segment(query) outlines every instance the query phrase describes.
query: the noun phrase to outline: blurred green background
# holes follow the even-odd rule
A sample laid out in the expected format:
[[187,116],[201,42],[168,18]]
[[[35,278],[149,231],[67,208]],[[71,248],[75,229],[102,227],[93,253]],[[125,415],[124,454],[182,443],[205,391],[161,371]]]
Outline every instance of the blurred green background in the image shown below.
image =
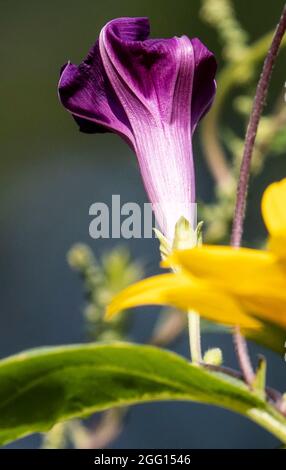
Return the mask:
[[[98,256],[115,245],[117,240],[92,240],[88,234],[89,221],[88,208],[95,201],[111,202],[111,194],[120,194],[123,201],[145,202],[146,198],[138,171],[135,158],[125,144],[117,137],[109,134],[96,136],[80,134],[74,122],[58,102],[56,87],[60,68],[67,60],[78,63],[83,59],[104,24],[110,19],[121,16],[150,16],[152,35],[162,37],[184,34],[200,37],[216,54],[221,67],[221,46],[214,31],[199,18],[200,0],[147,0],[143,1],[89,0],[28,1],[0,0],[1,11],[0,24],[1,37],[0,44],[1,67],[0,88],[0,150],[0,256],[0,353],[1,357],[35,346],[80,342],[85,339],[81,309],[83,302],[82,286],[66,262],[66,254],[72,244],[79,241],[87,242]],[[175,403],[135,407],[131,412],[122,435],[113,443],[113,448],[139,448],[276,447],[276,439],[243,418],[222,410],[196,405]],[[239,18],[253,41],[275,26],[284,1],[252,0],[235,0],[234,4]],[[283,157],[269,160],[261,176],[255,179],[251,188],[246,230],[249,244],[265,234],[260,217],[259,202],[262,191],[267,183],[286,174],[286,161]],[[134,257],[142,259],[148,275],[157,271],[159,257],[157,240],[131,240],[121,242],[130,248]],[[210,201],[213,194],[213,182],[203,159],[197,135],[194,146],[195,151],[198,197]],[[267,353],[269,361],[269,384],[286,390],[285,364],[281,358]],[[139,342],[147,339],[156,315],[155,308],[142,316],[142,308],[135,317],[134,338]],[[204,337],[205,346],[222,345],[227,364],[236,364],[230,338],[222,335]],[[270,99],[283,90],[285,79],[285,55],[281,55],[271,86]],[[38,447],[38,436],[16,442],[12,447]],[[187,355],[188,345],[185,337],[176,344],[176,350]],[[231,120],[232,109],[225,108],[225,116]],[[253,355],[262,348],[252,347]],[[233,126],[241,126],[239,122],[233,120]]]

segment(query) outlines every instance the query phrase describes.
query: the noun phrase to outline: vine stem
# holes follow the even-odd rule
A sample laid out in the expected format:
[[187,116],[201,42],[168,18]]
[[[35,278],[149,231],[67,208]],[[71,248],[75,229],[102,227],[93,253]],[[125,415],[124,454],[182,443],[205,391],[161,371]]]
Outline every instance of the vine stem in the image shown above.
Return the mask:
[[[249,179],[250,175],[251,159],[253,152],[258,126],[266,99],[272,72],[278,53],[280,45],[286,29],[286,4],[284,4],[283,10],[270,47],[266,56],[260,78],[258,83],[251,113],[247,129],[242,160],[238,185],[236,203],[231,239],[231,245],[234,247],[239,247],[241,243],[245,213]],[[239,327],[236,327],[234,335],[234,343],[238,359],[245,381],[251,386],[255,375],[251,364],[246,342],[240,331]]]
[[[218,126],[218,122],[222,111],[223,105],[229,93],[239,82],[241,62],[246,66],[252,66],[264,58],[269,46],[269,42],[272,40],[273,32],[266,34],[252,45],[248,46],[243,56],[239,62],[234,62],[224,67],[217,77],[217,90],[215,100],[210,110],[201,123],[201,140],[208,166],[219,188],[228,190],[233,181],[233,177],[231,173],[231,169],[227,163],[227,159],[223,148],[220,142]],[[284,38],[281,45],[286,45],[286,41]]]

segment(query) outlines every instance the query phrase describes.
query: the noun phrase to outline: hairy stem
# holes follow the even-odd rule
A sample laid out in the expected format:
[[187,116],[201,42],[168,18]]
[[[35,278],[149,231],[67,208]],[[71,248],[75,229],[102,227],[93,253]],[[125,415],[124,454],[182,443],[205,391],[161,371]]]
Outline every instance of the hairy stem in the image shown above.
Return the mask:
[[241,333],[239,326],[236,326],[234,331],[233,340],[238,361],[241,370],[245,381],[248,385],[252,386],[255,376],[254,370],[253,370],[250,358],[246,341],[244,337]]
[[[227,190],[233,179],[233,176],[222,145],[220,141],[219,134],[218,125],[223,106],[230,91],[236,86],[241,85],[241,63],[243,63],[245,68],[248,69],[261,61],[267,52],[273,33],[267,33],[267,34],[253,44],[247,47],[245,54],[240,61],[231,63],[222,69],[217,78],[217,91],[215,100],[209,112],[205,117],[201,124],[201,138],[205,157],[210,170],[219,188]],[[284,38],[281,45],[286,46],[286,38]]]
[[255,142],[258,126],[265,102],[269,86],[272,71],[286,27],[286,5],[284,8],[279,23],[274,35],[271,45],[266,57],[261,75],[258,83],[251,113],[247,129],[238,186],[235,213],[232,233],[231,244],[236,247],[240,246],[242,234],[248,186],[250,170],[251,159]]
[[[278,53],[280,45],[284,35],[286,27],[286,6],[285,4],[282,13],[270,47],[268,51],[257,87],[252,109],[247,129],[238,185],[236,204],[231,239],[231,245],[235,247],[239,247],[241,243],[248,187],[250,172],[251,159],[253,152],[258,127],[268,91],[271,75]],[[252,367],[245,340],[241,334],[238,326],[234,335],[234,342],[240,366],[246,382],[251,385],[254,377],[254,373]]]

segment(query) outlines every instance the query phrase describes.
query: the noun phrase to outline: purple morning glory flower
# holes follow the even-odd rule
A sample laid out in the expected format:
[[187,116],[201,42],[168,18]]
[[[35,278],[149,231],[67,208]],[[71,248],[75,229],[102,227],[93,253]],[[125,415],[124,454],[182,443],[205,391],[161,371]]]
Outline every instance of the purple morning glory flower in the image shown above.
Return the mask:
[[216,68],[216,62],[213,55],[198,38],[190,39],[186,36],[167,39],[149,39],[149,22],[147,18],[119,18],[111,21],[103,28],[97,41],[90,51],[86,59],[78,66],[68,63],[62,69],[59,84],[59,95],[62,103],[73,116],[79,125],[81,131],[90,133],[103,132],[114,132],[122,136],[136,153],[145,187],[154,209],[157,221],[163,232],[168,238],[172,239],[175,224],[181,215],[193,222],[193,208],[195,200],[195,183],[192,150],[192,135],[200,119],[208,110],[214,98],[216,86],[214,79]]

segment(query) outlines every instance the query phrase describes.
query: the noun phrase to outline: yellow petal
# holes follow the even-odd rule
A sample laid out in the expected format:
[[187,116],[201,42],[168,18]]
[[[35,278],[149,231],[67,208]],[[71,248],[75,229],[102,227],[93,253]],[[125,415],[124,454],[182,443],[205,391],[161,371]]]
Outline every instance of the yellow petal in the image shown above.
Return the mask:
[[240,296],[239,299],[240,304],[242,305],[246,312],[252,312],[258,317],[269,322],[270,323],[274,323],[278,325],[283,328],[286,328],[286,309],[285,302],[280,299],[276,297],[270,297],[261,293],[260,295],[244,296]]
[[274,183],[268,186],[263,195],[262,200],[262,212],[264,221],[271,236],[284,235],[286,240],[286,178]]
[[129,308],[145,305],[169,305],[184,311],[195,310],[207,319],[227,325],[239,325],[246,328],[259,328],[260,324],[256,320],[245,314],[240,305],[229,296],[221,292],[217,289],[213,289],[208,283],[199,281],[181,273],[169,273],[152,277],[139,282],[129,287],[115,297],[109,306],[106,313],[107,317],[111,317],[120,311]]
[[209,282],[214,288],[216,287],[228,295],[232,296],[239,301],[241,305],[254,313],[262,316],[281,325],[286,325],[286,267],[275,255],[270,252],[243,248],[237,249],[229,247],[214,247],[206,245],[200,248],[195,248],[191,250],[177,251],[171,255],[167,262],[180,267],[191,275],[195,276],[199,279]]
[[185,270],[190,274],[199,278],[209,281],[217,286],[238,294],[243,293],[262,292],[277,293],[286,299],[286,271],[283,266],[273,254],[266,251],[243,248],[238,249],[230,247],[204,245],[204,246],[187,250],[182,250],[174,252],[164,265],[171,264],[178,266]]
[[282,263],[284,263],[286,269],[286,264],[285,264],[286,258],[286,237],[283,235],[279,235],[275,236],[271,236],[271,237],[268,242],[268,249],[273,252],[276,256],[280,258]]

